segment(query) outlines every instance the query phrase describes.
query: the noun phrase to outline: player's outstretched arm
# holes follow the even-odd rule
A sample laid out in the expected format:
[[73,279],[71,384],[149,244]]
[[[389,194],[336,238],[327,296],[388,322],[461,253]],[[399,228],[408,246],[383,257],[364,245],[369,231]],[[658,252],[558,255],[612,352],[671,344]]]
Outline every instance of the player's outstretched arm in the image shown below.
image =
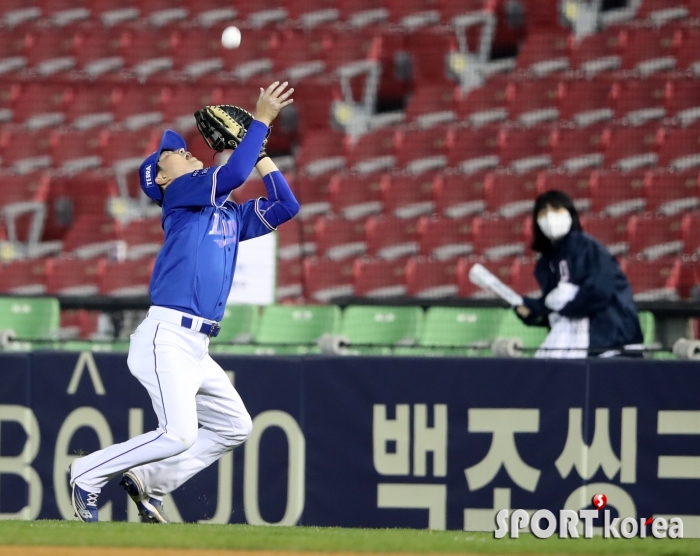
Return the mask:
[[256,164],[269,126],[283,107],[292,103],[293,99],[289,98],[295,89],[285,90],[288,83],[275,82],[265,90],[261,89],[260,95],[256,105],[255,118],[248,129],[244,138],[231,155],[226,164],[222,167],[217,176],[216,195],[227,195],[234,189],[242,185],[248,177]]
[[257,209],[261,217],[273,228],[291,219],[299,212],[300,206],[289,186],[285,178],[274,163],[268,156],[259,161],[256,167],[262,178],[268,194],[268,199],[261,199],[257,201]]

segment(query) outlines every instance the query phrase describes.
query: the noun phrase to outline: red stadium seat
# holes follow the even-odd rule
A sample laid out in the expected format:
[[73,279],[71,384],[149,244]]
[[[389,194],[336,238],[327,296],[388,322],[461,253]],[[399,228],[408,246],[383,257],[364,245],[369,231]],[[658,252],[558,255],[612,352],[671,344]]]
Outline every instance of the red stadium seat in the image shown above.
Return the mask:
[[425,84],[416,88],[408,104],[406,111],[406,117],[409,122],[416,121],[421,125],[425,125],[436,123],[448,122],[454,120],[455,116],[453,109],[453,105],[455,93],[453,86],[437,84]]
[[348,145],[348,153],[347,158],[348,168],[355,169],[363,173],[390,169],[395,166],[394,145],[395,141],[396,129],[391,127],[385,127],[370,132],[362,136],[354,143]]
[[447,162],[446,128],[439,126],[427,129],[399,132],[396,137],[396,164],[398,168],[402,168],[411,173],[419,173],[445,167]]
[[561,166],[570,171],[576,171],[587,168],[602,166],[604,158],[603,154],[604,148],[603,141],[606,129],[604,125],[599,124],[583,128],[561,129],[554,130],[550,137],[552,153],[552,161],[555,166]]
[[633,126],[654,119],[659,119],[665,117],[666,80],[659,78],[650,78],[641,80],[631,80],[619,82],[613,87],[612,96],[614,101],[616,116],[620,118],[625,117]]
[[404,18],[412,16],[412,15],[424,13],[437,8],[437,2],[430,0],[384,0],[383,4],[389,11],[391,22],[401,22]]
[[100,275],[98,282],[99,290],[99,294],[118,297],[129,296],[144,296],[148,294],[150,280],[156,258],[150,257],[125,262],[109,264],[104,268],[104,273]]
[[113,254],[119,247],[120,243],[119,231],[120,227],[118,223],[104,216],[88,214],[76,219],[64,238],[63,248],[65,253],[73,253],[82,260],[104,254]]
[[145,256],[157,254],[162,246],[164,239],[164,234],[160,217],[135,220],[130,222],[124,226],[120,233],[120,238],[126,242],[128,250],[127,255],[129,259],[138,259]]
[[92,168],[98,168],[102,164],[100,138],[93,129],[85,131],[56,131],[51,134],[50,145],[51,143],[50,153],[55,167],[61,167],[75,171]]
[[287,260],[298,259],[306,255],[311,255],[315,253],[316,247],[313,241],[314,237],[314,222],[310,220],[309,221],[295,220],[278,226],[278,238],[277,255],[280,260]]
[[328,72],[334,71],[339,67],[345,64],[368,59],[378,59],[381,47],[381,40],[377,37],[365,34],[357,33],[343,33],[335,34],[331,33],[326,39],[328,46],[324,47],[322,54]]
[[366,251],[365,230],[364,222],[356,220],[332,219],[322,217],[316,220],[314,231],[315,240],[318,255],[331,259],[337,260],[364,255]]
[[677,54],[677,69],[682,70],[689,69],[695,71],[700,68],[700,30],[696,29],[692,29],[688,33],[683,43],[683,48],[680,49]]
[[34,68],[39,74],[43,76],[72,69],[76,63],[73,53],[73,34],[56,33],[49,30],[40,30],[36,28],[27,33],[25,37],[25,49],[23,54],[27,59],[29,66]]
[[700,167],[700,125],[695,127],[684,129],[674,129],[664,134],[663,141],[660,149],[659,158],[659,165],[669,167],[676,170],[683,170]]
[[324,34],[323,30],[295,31],[286,28],[280,34],[280,40],[270,51],[274,67],[274,72],[283,75],[296,83],[302,76],[307,77],[311,75],[322,73],[325,69],[325,63],[323,62]]
[[573,200],[575,208],[580,212],[590,211],[591,203],[590,176],[590,170],[582,170],[574,173],[564,173],[556,171],[551,172],[549,171],[542,172],[538,175],[537,188],[537,193],[540,194],[550,190],[556,190],[564,192]]
[[647,201],[647,210],[664,215],[673,215],[684,211],[695,210],[700,206],[700,190],[699,175],[698,169],[679,173],[658,172],[660,173],[650,172],[645,181],[645,194]]
[[305,0],[301,2],[292,0],[284,3],[287,10],[289,19],[297,19],[302,18],[303,21],[310,14],[314,14],[323,11],[337,9],[337,2],[334,0]]
[[0,291],[7,294],[28,295],[40,295],[46,293],[46,287],[44,282],[45,268],[45,261],[37,259],[35,260],[20,260],[9,263],[11,264],[0,265]]
[[494,298],[497,296],[489,290],[485,290],[473,284],[469,279],[469,271],[474,264],[478,262],[484,266],[504,283],[510,286],[513,266],[513,259],[509,258],[493,261],[462,258],[458,262],[456,269],[458,289],[458,294],[460,297],[473,298]]
[[560,71],[568,68],[569,63],[568,59],[571,39],[569,30],[555,28],[529,34],[518,52],[517,65],[518,69],[528,69],[536,74],[547,73],[554,71]]
[[329,188],[330,192],[329,196],[333,212],[341,215],[347,219],[361,219],[370,215],[382,213],[381,182],[382,174],[375,173],[366,175],[350,174],[337,174],[332,177]]
[[682,79],[680,80],[670,80],[667,84],[666,106],[668,115],[673,115],[683,125],[695,122],[700,118],[700,82],[694,79]]
[[534,270],[537,259],[527,258],[518,258],[513,261],[511,272],[511,280],[510,284],[513,289],[522,295],[536,298],[542,296],[541,288],[534,275]]
[[538,168],[546,167],[551,164],[550,145],[550,134],[552,130],[547,124],[527,129],[502,130],[499,136],[500,158],[500,165],[509,167],[518,172],[522,172]]
[[170,40],[170,31],[162,29],[143,28],[145,29],[131,29],[123,33],[120,40],[121,56],[125,59],[127,68],[135,71],[142,77],[147,77],[157,72],[172,69],[173,63]]
[[523,219],[490,219],[474,218],[473,223],[474,251],[477,255],[481,255],[490,260],[495,260],[525,254],[525,247],[524,234],[525,228]]
[[125,62],[121,55],[120,44],[121,31],[102,27],[95,27],[90,29],[82,30],[74,36],[72,55],[76,58],[77,68],[86,72],[89,76],[94,78],[99,76],[122,68]]
[[329,211],[331,207],[329,196],[329,189],[331,177],[325,174],[311,176],[307,175],[299,175],[296,181],[295,192],[302,207],[300,214],[300,218],[307,218],[323,214]]
[[84,339],[88,339],[98,330],[99,312],[81,309],[77,310],[61,310],[60,315],[60,327],[62,335],[68,333],[73,337],[78,337]]
[[590,215],[581,218],[581,223],[585,232],[592,236],[604,245],[615,256],[627,253],[629,251],[628,228],[628,216],[611,217]]
[[605,166],[610,167],[615,167],[625,170],[631,170],[647,166],[655,166],[658,161],[658,143],[661,137],[658,126],[650,124],[639,127],[626,127],[612,128],[610,133],[605,140]]
[[335,298],[353,295],[354,291],[353,278],[353,260],[347,260],[336,261],[328,259],[308,258],[303,261],[304,291],[305,296],[316,301],[326,303]]
[[355,295],[370,297],[387,297],[405,295],[406,291],[406,258],[390,260],[369,259],[361,258],[355,260],[352,269]]
[[516,174],[500,172],[493,172],[486,177],[484,183],[484,197],[487,212],[500,215],[505,218],[512,218],[532,211],[537,193],[537,174],[532,172],[527,174]]
[[628,32],[617,27],[612,27],[600,33],[596,33],[588,36],[572,47],[571,56],[572,66],[589,74],[594,74],[602,71],[618,69],[621,64],[621,55],[628,41]]
[[0,159],[4,168],[14,167],[23,172],[47,167],[51,165],[51,158],[49,152],[50,143],[48,134],[44,131],[22,131],[18,130],[10,131],[6,129],[0,132]]
[[448,161],[448,167],[459,168],[466,173],[470,173],[484,169],[497,167],[499,162],[499,126],[491,125],[475,129],[458,128],[447,133]]
[[472,242],[473,238],[472,219],[446,219],[424,217],[419,220],[418,229],[420,240],[420,254],[438,260],[446,260],[471,254],[473,250]]
[[28,174],[23,174],[3,173],[0,177],[0,206],[5,206],[14,203],[28,202],[35,201],[44,202],[47,197],[50,185],[50,178],[48,173],[38,171]]
[[[149,133],[142,130],[126,130],[110,129],[100,132],[101,155],[105,165],[110,165],[115,162],[120,160],[132,158],[138,158],[142,159],[149,154],[157,149],[162,132],[161,130],[157,129]],[[134,191],[132,195],[138,192]]]
[[177,29],[170,37],[170,47],[173,52],[174,69],[184,71],[186,75],[196,78],[210,72],[220,71],[224,65],[221,55],[222,47],[220,37],[205,28],[193,29]]
[[[297,131],[302,137],[310,131],[317,129],[328,129],[336,118],[333,113],[334,102],[341,100],[342,96],[338,80],[328,75],[323,75],[319,77],[310,77],[304,80],[303,85],[295,89],[294,96],[294,104],[297,114]],[[277,131],[271,138],[278,136]]]
[[628,172],[623,172],[604,170],[591,173],[590,186],[592,201],[591,212],[603,212],[613,217],[641,211],[646,207],[645,190],[645,171],[639,170]]
[[511,119],[516,119],[527,126],[550,120],[558,120],[559,116],[558,107],[558,100],[563,88],[558,77],[546,77],[539,80],[514,81],[509,84],[507,91],[507,97],[509,105],[509,111]]
[[277,273],[276,298],[278,302],[294,298],[300,298],[303,293],[304,285],[301,259],[296,258],[290,259],[280,259],[277,265]]
[[416,221],[387,217],[370,217],[366,223],[366,234],[368,254],[389,260],[416,254],[419,248],[417,226]]
[[[635,18],[641,20],[649,18],[653,21],[665,22],[667,19],[671,21],[689,16],[691,11],[688,9],[690,2],[687,0],[655,0],[651,1],[641,2]],[[669,12],[673,13],[667,13],[664,17],[664,12]]]
[[[162,101],[163,88],[155,85],[142,85],[134,83],[128,85],[116,87],[112,93],[112,110],[116,121],[122,121],[132,116],[147,114],[149,118],[148,124],[161,122],[157,117],[160,112]],[[156,113],[156,119],[152,120],[151,115]]]
[[408,295],[420,298],[431,299],[456,296],[459,289],[456,276],[457,260],[445,261],[438,261],[420,257],[409,259],[406,266],[406,287]]
[[700,261],[690,259],[692,260],[681,260],[681,266],[678,286],[679,295],[684,299],[697,299],[698,293],[700,293]]
[[343,143],[344,135],[340,132],[333,130],[314,130],[306,133],[302,140],[300,151],[296,158],[296,165],[298,169],[312,175],[318,175],[327,172],[337,170],[345,166],[344,148]]
[[432,189],[434,176],[430,172],[416,175],[387,175],[382,181],[381,194],[384,213],[395,217],[412,219],[422,215],[432,213],[434,208]]
[[88,296],[97,294],[99,289],[98,283],[106,268],[106,259],[101,258],[87,260],[75,259],[47,259],[46,264],[46,272],[45,277],[46,293],[56,295],[63,295]]
[[700,255],[700,214],[696,213],[685,215],[682,226],[684,245],[684,253],[691,255]]
[[681,49],[683,34],[681,30],[669,27],[663,27],[659,29],[639,29],[631,33],[628,43],[622,58],[622,69],[636,70],[642,75],[648,75],[657,71],[666,71],[675,68],[676,64],[675,54]]
[[473,124],[478,125],[494,122],[508,120],[508,112],[507,89],[510,82],[509,76],[497,75],[488,80],[483,86],[472,90],[467,94],[455,99],[455,111],[459,119],[469,119]]
[[571,120],[582,126],[611,119],[614,114],[612,107],[612,90],[613,82],[604,76],[591,80],[578,80],[567,82],[563,88],[559,106],[561,120]]
[[681,264],[680,259],[665,257],[654,261],[639,260],[630,258],[622,261],[621,265],[630,282],[633,292],[636,301],[656,301],[660,300],[675,301],[679,299],[678,287],[680,278]]
[[[88,85],[83,85],[71,88],[67,102],[63,109],[66,118],[78,129],[92,129],[112,123],[114,116],[112,112],[112,93],[115,86],[108,84],[92,83]],[[92,134],[98,134],[94,130]]]
[[648,259],[653,260],[667,255],[681,253],[683,249],[682,227],[683,219],[682,214],[673,216],[651,217],[642,217],[634,216],[629,219],[628,227],[631,255],[639,254]]
[[[457,78],[449,72],[450,64],[450,55],[458,50],[457,38],[453,30],[446,30],[441,27],[433,28],[427,27],[411,31],[410,38],[406,43],[407,50],[412,56],[413,81],[420,86],[431,84],[441,84],[448,87],[456,85]],[[400,4],[405,5],[409,3],[404,0],[397,0]]]
[[51,181],[48,200],[52,205],[57,199],[61,198],[70,200],[72,214],[74,219],[84,216],[89,217],[103,218],[107,213],[109,200],[118,196],[116,180],[112,173],[102,170],[82,172],[78,174],[54,176]]
[[[71,97],[71,89],[65,85],[41,83],[30,83],[22,85],[21,92],[11,105],[13,121],[17,123],[25,122],[31,127],[53,127],[63,122],[65,118],[62,114],[67,107]],[[41,119],[47,120],[42,125]]]
[[204,106],[215,104],[214,99],[214,89],[205,85],[184,85],[175,87],[166,87],[161,92],[160,104],[159,109],[163,115],[165,122],[192,121],[194,112]]
[[484,193],[484,182],[487,172],[483,171],[468,175],[460,174],[441,174],[435,177],[434,188],[435,212],[450,218],[458,218],[482,212],[485,208]]

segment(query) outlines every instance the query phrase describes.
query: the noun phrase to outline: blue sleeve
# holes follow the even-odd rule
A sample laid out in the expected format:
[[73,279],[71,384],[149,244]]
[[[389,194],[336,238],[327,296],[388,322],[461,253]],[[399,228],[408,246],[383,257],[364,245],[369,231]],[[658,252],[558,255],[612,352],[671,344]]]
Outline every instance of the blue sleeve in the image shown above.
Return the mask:
[[185,209],[209,206],[220,206],[225,200],[216,196],[216,186],[221,167],[208,167],[175,179],[165,190],[163,202],[164,213],[170,210],[179,209]]
[[274,230],[281,224],[293,218],[298,212],[300,207],[283,175],[278,171],[274,171],[262,178],[268,193],[268,199],[262,198],[251,200],[241,205],[241,241],[259,236]]
[[580,287],[576,296],[560,310],[559,314],[568,318],[582,318],[606,310],[615,292],[617,268],[617,262],[607,250],[592,239],[581,236],[581,244],[575,248],[574,259],[570,261],[571,275],[570,282]]
[[228,196],[231,191],[239,187],[246,181],[256,164],[264,140],[268,130],[267,126],[258,120],[254,120],[249,127],[242,141],[232,153],[225,165],[222,166],[219,172],[216,187],[216,196]]

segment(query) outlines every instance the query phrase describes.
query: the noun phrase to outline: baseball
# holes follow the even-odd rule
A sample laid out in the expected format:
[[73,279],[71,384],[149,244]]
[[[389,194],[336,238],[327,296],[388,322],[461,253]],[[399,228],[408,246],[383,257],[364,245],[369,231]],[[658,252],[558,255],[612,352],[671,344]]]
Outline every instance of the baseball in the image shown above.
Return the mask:
[[241,31],[235,26],[229,26],[223,30],[221,41],[224,47],[228,49],[235,49],[240,45],[241,41]]

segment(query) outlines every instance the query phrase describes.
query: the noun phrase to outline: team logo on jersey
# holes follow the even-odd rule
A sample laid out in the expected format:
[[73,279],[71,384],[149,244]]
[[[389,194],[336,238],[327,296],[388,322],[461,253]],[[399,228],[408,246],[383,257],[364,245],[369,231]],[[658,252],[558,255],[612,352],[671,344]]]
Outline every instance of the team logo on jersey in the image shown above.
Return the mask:
[[237,224],[235,220],[227,219],[224,215],[223,219],[220,212],[214,213],[214,219],[212,227],[207,235],[223,236],[223,239],[216,239],[215,242],[219,247],[223,247],[229,244],[234,243],[238,240],[237,231]]

